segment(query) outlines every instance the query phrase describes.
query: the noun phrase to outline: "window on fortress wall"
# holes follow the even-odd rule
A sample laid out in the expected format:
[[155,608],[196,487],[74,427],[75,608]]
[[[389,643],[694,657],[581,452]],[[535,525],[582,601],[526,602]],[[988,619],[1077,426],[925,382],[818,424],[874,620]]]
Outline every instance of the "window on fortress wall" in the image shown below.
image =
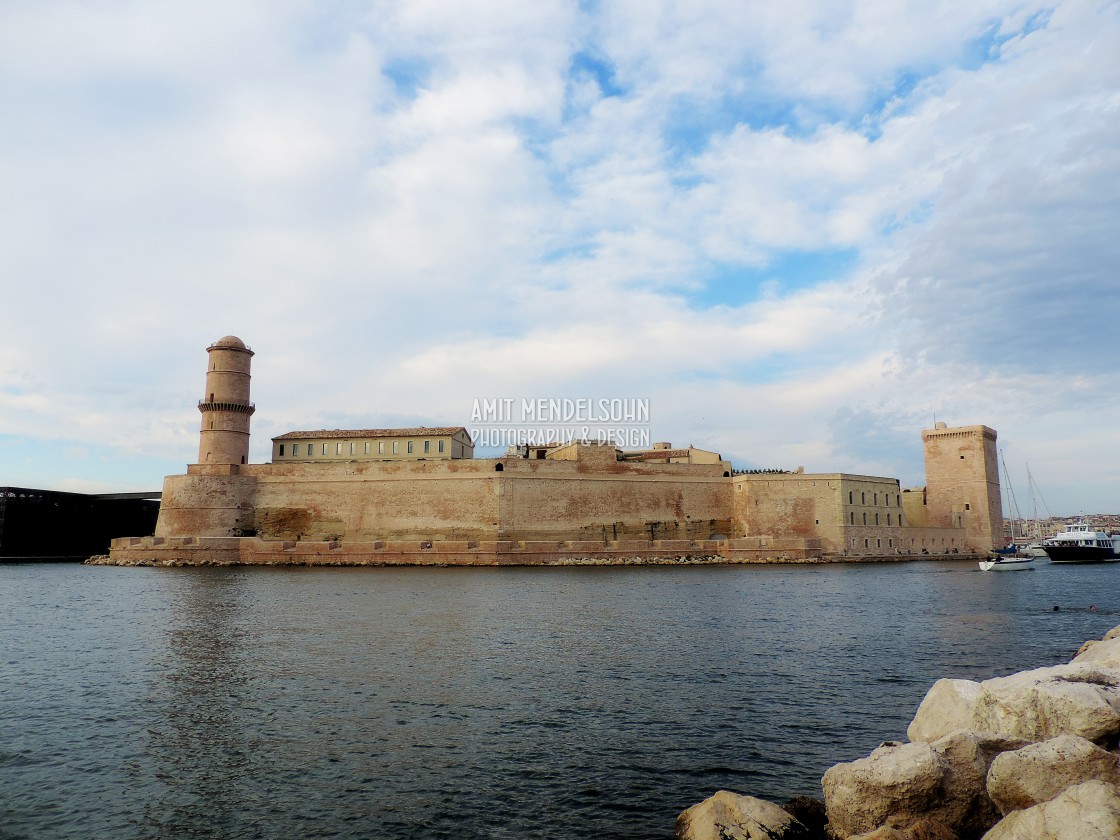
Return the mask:
[[873,496],[873,505],[877,506],[878,502],[877,494],[876,492]]
[[892,515],[888,513],[887,516],[887,525],[890,526],[892,525]]
[[877,512],[875,515],[875,524],[877,527],[880,523],[879,522],[879,515]]
[[863,514],[863,525],[867,525],[867,516],[866,512],[864,513]]
[[408,441],[407,444],[407,454],[412,454],[414,450],[414,446],[413,441]]
[[854,512],[850,512],[850,524],[854,526]]
[[445,440],[438,440],[438,453],[445,453]]
[[854,500],[853,498],[854,494],[851,490],[849,493],[849,504],[852,504]]
[[866,496],[865,492],[861,492],[861,504],[866,504]]
[[965,505],[965,510],[968,511],[970,510],[970,505],[971,504],[967,503]]
[[901,507],[901,497],[899,493],[897,496],[896,494],[896,505],[897,507]]

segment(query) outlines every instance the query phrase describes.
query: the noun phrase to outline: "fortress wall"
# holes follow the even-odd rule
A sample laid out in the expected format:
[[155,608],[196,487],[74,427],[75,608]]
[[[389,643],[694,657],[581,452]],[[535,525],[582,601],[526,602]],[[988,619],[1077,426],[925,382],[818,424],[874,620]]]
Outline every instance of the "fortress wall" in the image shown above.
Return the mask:
[[730,536],[732,515],[726,480],[720,465],[702,466],[691,465],[610,463],[599,469],[587,469],[583,461],[522,461],[503,472],[500,507],[503,539],[549,539],[604,540],[635,539],[706,540],[714,534]]
[[656,539],[704,540],[715,534],[731,536],[731,507],[721,466],[509,459],[450,461],[307,463],[214,466],[193,464],[186,475],[166,479],[157,536],[231,537],[254,534],[268,540],[333,540],[366,542],[380,540],[587,540]]
[[285,540],[312,539],[353,541],[388,540],[436,540],[497,539],[498,530],[498,478],[491,462],[453,461],[427,461],[419,462],[362,462],[339,464],[286,464],[258,465],[250,468],[257,481],[254,500],[256,533],[263,538]]
[[461,540],[457,541],[382,541],[362,542],[331,540],[265,540],[258,538],[177,538],[147,537],[113,539],[109,557],[88,560],[93,564],[162,566],[211,565],[388,566],[399,565],[455,566],[460,565],[517,565],[522,566],[738,563],[819,562],[819,546],[810,541],[788,538],[753,538],[725,541],[654,540],[582,541],[532,540],[518,541]]
[[738,475],[731,479],[731,494],[735,520],[736,536],[756,536],[774,534],[820,539],[825,551],[837,551],[843,540],[840,528],[840,476],[830,476],[795,474]]
[[226,537],[237,536],[254,528],[253,508],[255,492],[255,479],[239,473],[235,465],[218,465],[211,467],[197,466],[186,475],[165,477],[155,533],[157,537]]

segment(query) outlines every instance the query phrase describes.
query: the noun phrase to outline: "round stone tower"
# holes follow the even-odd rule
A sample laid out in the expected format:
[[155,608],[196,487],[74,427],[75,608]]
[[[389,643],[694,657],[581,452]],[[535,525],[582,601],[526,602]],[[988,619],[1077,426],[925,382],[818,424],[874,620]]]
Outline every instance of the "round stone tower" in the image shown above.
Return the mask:
[[250,418],[256,409],[250,401],[250,369],[253,352],[236,336],[225,336],[208,347],[209,361],[206,379],[206,393],[199,405],[202,418],[198,464],[246,464],[248,459]]

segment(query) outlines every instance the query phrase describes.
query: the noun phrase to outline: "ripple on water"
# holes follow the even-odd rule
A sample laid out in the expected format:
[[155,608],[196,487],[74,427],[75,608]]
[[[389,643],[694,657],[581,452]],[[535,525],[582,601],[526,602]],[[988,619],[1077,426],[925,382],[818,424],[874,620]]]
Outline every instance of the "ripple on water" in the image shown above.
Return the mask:
[[189,837],[671,838],[676,813],[723,787],[781,801],[797,794],[819,795],[819,777],[829,765],[865,754],[884,740],[901,739],[918,702],[933,681],[943,675],[979,679],[1064,660],[1086,639],[1102,635],[1120,616],[1113,567],[1041,568],[1029,576],[984,576],[961,563],[932,562],[881,566],[536,569],[122,569],[69,566],[0,566],[0,789],[0,838]]

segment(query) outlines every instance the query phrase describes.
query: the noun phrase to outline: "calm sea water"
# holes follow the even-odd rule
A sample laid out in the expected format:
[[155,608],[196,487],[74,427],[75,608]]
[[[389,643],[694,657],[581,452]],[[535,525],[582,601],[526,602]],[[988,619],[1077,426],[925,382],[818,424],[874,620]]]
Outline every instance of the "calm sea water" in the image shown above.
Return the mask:
[[942,676],[984,678],[1065,660],[1084,642],[1120,623],[1120,566],[1051,567],[1043,560],[1035,572],[985,575],[963,561],[870,565],[492,569],[134,569],[49,565],[0,565],[0,838],[671,838],[678,812],[723,787],[779,801],[798,794],[820,796],[819,777],[833,763],[863,756],[883,740],[900,739],[931,682]]

